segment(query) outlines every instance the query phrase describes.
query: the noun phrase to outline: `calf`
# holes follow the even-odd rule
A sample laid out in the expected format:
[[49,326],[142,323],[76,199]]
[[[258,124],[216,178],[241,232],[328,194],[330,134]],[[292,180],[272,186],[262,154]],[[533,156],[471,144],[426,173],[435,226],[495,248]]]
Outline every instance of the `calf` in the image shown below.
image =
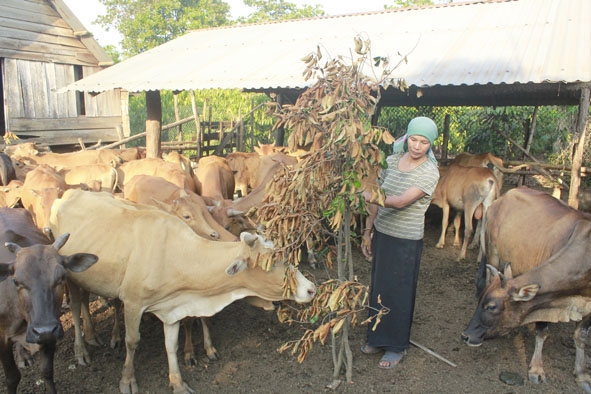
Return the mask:
[[50,246],[48,240],[36,227],[29,212],[21,208],[0,208],[0,241],[7,246],[0,248],[0,321],[0,358],[3,364],[8,394],[16,394],[21,375],[14,358],[13,345],[26,347],[29,351],[40,352],[41,373],[44,383],[46,393],[57,393],[53,376],[53,361],[57,340],[64,335],[60,320],[62,300],[67,270],[82,272],[98,261],[96,256],[84,253],[67,256],[58,254],[58,250],[65,244],[69,236],[66,232]]

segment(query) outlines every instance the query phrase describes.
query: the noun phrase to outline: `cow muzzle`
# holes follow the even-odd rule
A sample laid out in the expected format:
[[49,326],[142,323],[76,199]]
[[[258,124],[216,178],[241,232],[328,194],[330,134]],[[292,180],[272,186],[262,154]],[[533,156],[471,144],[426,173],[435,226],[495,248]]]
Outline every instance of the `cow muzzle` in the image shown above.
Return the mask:
[[61,323],[57,322],[59,323],[54,324],[31,326],[27,327],[26,338],[26,342],[30,343],[41,344],[54,342],[64,336],[64,332]]
[[467,345],[471,347],[478,347],[482,345],[483,341],[480,339],[472,338],[468,335],[466,333],[462,333],[461,336],[463,342]]

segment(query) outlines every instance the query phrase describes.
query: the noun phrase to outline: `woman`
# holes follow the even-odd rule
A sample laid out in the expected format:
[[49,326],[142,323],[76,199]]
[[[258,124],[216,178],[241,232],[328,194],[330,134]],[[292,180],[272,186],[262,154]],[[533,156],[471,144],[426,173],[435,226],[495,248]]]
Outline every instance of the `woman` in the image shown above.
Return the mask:
[[361,348],[365,354],[384,353],[377,367],[388,369],[392,368],[400,362],[409,345],[424,233],[424,217],[439,178],[437,163],[432,151],[432,146],[438,134],[436,124],[428,117],[417,117],[410,121],[405,135],[394,143],[394,153],[387,158],[387,168],[383,170],[380,176],[380,184],[386,195],[384,206],[379,206],[369,201],[371,194],[364,191],[365,200],[369,202],[368,209],[369,213],[362,239],[362,252],[368,259],[372,258],[372,271],[370,291],[370,316],[375,315],[382,307],[389,308],[389,313],[383,316],[374,332],[372,323],[368,327],[366,344]]

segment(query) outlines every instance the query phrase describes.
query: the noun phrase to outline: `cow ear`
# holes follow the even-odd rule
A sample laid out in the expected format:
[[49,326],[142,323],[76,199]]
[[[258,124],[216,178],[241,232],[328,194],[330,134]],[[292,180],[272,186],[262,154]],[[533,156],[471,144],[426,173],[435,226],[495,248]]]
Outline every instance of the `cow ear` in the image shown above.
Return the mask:
[[77,253],[70,256],[65,257],[64,267],[73,272],[82,272],[86,270],[93,265],[98,261],[98,257],[96,255],[88,253]]
[[226,269],[226,273],[230,276],[236,275],[237,274],[247,268],[248,264],[245,260],[238,260],[234,262]]
[[518,292],[513,292],[512,297],[513,301],[523,301],[521,302],[529,301],[534,298],[537,293],[539,289],[539,285],[535,284],[530,284],[520,288]]

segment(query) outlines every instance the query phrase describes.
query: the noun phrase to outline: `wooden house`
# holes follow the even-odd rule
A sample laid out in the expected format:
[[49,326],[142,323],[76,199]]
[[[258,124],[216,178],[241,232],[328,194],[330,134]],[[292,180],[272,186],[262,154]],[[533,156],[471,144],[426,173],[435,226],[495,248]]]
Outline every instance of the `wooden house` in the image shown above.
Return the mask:
[[62,0],[1,0],[0,5],[0,99],[0,135],[7,137],[15,135],[22,140],[26,139],[51,146],[55,150],[65,149],[73,144],[117,141],[129,135],[129,124],[127,116],[127,97],[123,97],[120,89],[94,94],[83,92],[59,91],[66,86],[113,64],[112,60],[65,4]]

